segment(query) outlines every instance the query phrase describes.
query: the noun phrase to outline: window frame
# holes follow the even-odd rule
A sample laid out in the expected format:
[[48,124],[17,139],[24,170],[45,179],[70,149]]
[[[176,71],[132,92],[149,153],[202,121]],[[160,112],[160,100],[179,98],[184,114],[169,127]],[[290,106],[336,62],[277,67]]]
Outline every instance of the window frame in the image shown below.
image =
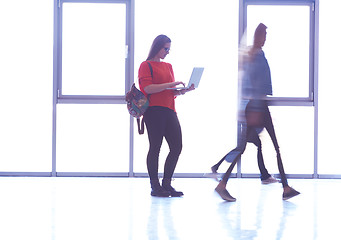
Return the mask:
[[125,39],[126,47],[125,70],[125,92],[129,91],[131,84],[132,84],[133,74],[131,70],[133,69],[133,59],[132,54],[134,50],[134,36],[133,15],[134,17],[131,1],[127,0],[57,0],[56,5],[56,10],[55,14],[56,16],[55,37],[57,48],[55,49],[56,61],[55,68],[56,66],[56,73],[55,80],[57,83],[55,91],[57,96],[57,103],[81,103],[87,104],[91,103],[98,104],[125,104],[125,95],[64,95],[62,89],[63,82],[62,77],[62,31],[63,9],[63,3],[101,3],[126,4],[126,34]]
[[241,41],[243,34],[246,29],[247,21],[247,7],[250,5],[269,5],[278,6],[282,5],[291,6],[310,6],[310,10],[309,43],[309,78],[308,97],[278,97],[268,96],[267,98],[270,106],[315,106],[316,102],[316,98],[315,89],[317,73],[315,69],[315,54],[316,50],[315,39],[315,21],[315,0],[299,0],[295,1],[291,0],[241,0],[240,19],[240,24],[239,41]]
[[[247,24],[247,5],[271,5],[276,6],[280,5],[289,6],[310,6],[310,19],[309,54],[309,97],[267,97],[269,106],[308,106],[314,107],[314,147],[313,174],[303,174],[287,175],[291,177],[318,178],[318,156],[317,152],[318,136],[318,62],[318,19],[319,13],[315,6],[319,2],[314,0],[240,0],[239,33],[239,42],[241,41]],[[243,174],[241,168],[241,161],[239,161],[237,165],[237,177],[258,177],[260,174]],[[238,125],[238,132],[240,132],[240,125]]]
[[84,172],[81,173],[77,172],[57,173],[57,152],[56,148],[57,140],[56,136],[57,132],[57,104],[126,104],[125,95],[64,95],[62,92],[62,30],[63,8],[63,3],[109,3],[126,4],[126,34],[125,38],[126,46],[125,71],[125,92],[129,91],[131,86],[134,81],[134,30],[135,26],[134,19],[134,0],[54,0],[54,36],[53,59],[53,117],[52,130],[53,134],[52,145],[52,171],[51,175],[55,177],[58,176],[132,176],[133,172],[133,122],[133,117],[130,117],[129,130],[128,128],[129,140],[129,166],[129,172],[102,173]]

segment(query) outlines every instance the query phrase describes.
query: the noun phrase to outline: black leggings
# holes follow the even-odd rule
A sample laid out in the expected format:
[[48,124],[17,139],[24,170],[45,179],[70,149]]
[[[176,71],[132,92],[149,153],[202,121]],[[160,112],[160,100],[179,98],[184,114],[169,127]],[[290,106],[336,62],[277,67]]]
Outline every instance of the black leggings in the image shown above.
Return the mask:
[[[257,148],[257,160],[259,169],[261,174],[260,178],[262,179],[260,180],[265,180],[271,176],[268,172],[265,166],[262,151],[262,144],[258,134],[259,134],[259,130],[253,127],[246,126],[246,124],[241,124],[242,128],[247,128],[246,132],[246,142],[249,142],[254,144]],[[211,168],[215,169],[217,171],[220,166],[225,160],[231,162],[234,160],[234,157],[238,157],[244,152],[246,145],[245,140],[243,139],[242,139],[238,141],[240,142],[236,148],[227,154],[216,164]]]
[[147,167],[150,180],[154,180],[158,179],[159,154],[163,139],[165,138],[169,146],[170,150],[165,162],[164,169],[164,179],[171,179],[178,161],[178,159],[182,149],[182,137],[181,128],[176,112],[166,107],[153,106],[148,108],[147,112],[144,115],[144,117],[148,133],[149,143],[150,144],[148,153],[147,158]]
[[[241,137],[238,142],[237,147],[223,157],[222,160],[217,163],[215,167],[219,166],[222,162],[223,159],[227,161],[232,163],[223,177],[222,182],[226,184],[235,165],[245,150],[247,142],[251,142],[258,146],[258,163],[261,173],[263,174],[267,173],[261,153],[261,145],[256,128],[252,127],[247,127],[247,124],[242,124],[242,130]],[[265,101],[263,106],[264,116],[264,127],[268,132],[272,141],[277,154],[277,163],[283,187],[289,186],[288,184],[283,165],[276,136],[271,116],[269,109]]]

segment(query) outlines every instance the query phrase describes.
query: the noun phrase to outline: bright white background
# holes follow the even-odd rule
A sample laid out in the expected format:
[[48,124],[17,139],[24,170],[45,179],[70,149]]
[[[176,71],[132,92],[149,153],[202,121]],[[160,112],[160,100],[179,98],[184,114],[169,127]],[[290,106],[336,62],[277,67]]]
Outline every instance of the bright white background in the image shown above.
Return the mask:
[[319,73],[319,124],[318,163],[319,173],[324,174],[340,174],[341,172],[340,142],[338,138],[341,134],[341,130],[338,126],[341,119],[340,109],[339,105],[340,99],[341,80],[340,71],[340,64],[341,48],[339,43],[341,42],[341,29],[336,26],[336,23],[341,21],[340,11],[341,6],[341,2],[337,0],[322,0],[320,4],[320,30]]
[[63,94],[68,95],[125,95],[125,82],[121,80],[125,78],[125,49],[126,27],[125,23],[126,15],[126,8],[125,4],[107,4],[85,3],[63,3],[63,33],[62,54],[63,58],[62,63]]
[[40,0],[30,1],[20,0],[18,1],[0,1],[0,88],[1,92],[0,97],[0,171],[51,171],[52,161],[52,99],[53,65],[53,1]]
[[[252,5],[247,8],[247,30],[246,34],[248,47],[252,44],[254,32],[259,23],[264,23],[267,27],[267,39],[263,48],[266,57],[270,66],[273,89],[273,97],[296,97],[309,98],[309,52],[310,6],[274,6]],[[314,170],[314,108],[293,106],[288,107],[280,106],[274,106],[270,108],[279,145],[286,173],[295,174],[311,174]],[[266,130],[261,133],[262,145],[265,165],[270,173],[278,173],[276,155],[273,144]],[[257,156],[257,148],[252,144],[248,144],[247,148],[242,158],[242,173],[258,173]]]
[[[159,34],[167,34],[172,40],[172,49],[166,60],[174,65],[176,80],[187,81],[193,66],[204,66],[205,70],[200,86],[197,90],[177,99],[177,109],[183,130],[184,148],[176,172],[207,172],[209,167],[235,146],[236,136],[238,25],[238,1],[228,1],[218,0],[213,3],[206,1],[165,1],[147,0],[136,1],[135,52],[135,82],[139,65],[146,58],[153,39]],[[0,28],[2,35],[0,39],[0,85],[2,92],[0,96],[0,171],[23,171],[30,172],[51,171],[52,161],[52,97],[53,63],[53,1],[39,0],[29,1],[0,1]],[[79,105],[59,105],[58,110],[58,123],[57,170],[62,171],[128,171],[128,142],[129,126],[117,129],[116,124],[124,125],[128,118],[125,106]],[[338,0],[320,0],[319,51],[319,130],[318,165],[320,174],[341,174],[341,166],[338,156],[339,116],[338,98],[339,84],[339,65],[341,30],[335,25],[340,17],[338,10],[341,6]],[[313,173],[313,127],[314,119],[312,107],[271,107],[275,125],[287,173]],[[135,135],[134,172],[146,172],[145,160],[148,144],[147,135],[141,136]],[[297,58],[297,50],[292,42],[299,44],[298,31],[290,35],[290,30],[286,29],[283,39],[286,44],[279,44],[279,49],[289,48],[286,52],[292,60]],[[245,154],[242,169],[245,173],[258,173],[255,151],[251,145]],[[270,171],[277,172],[270,143],[264,134],[264,154]],[[268,40],[265,50],[272,70],[275,75],[276,64],[269,51],[273,30],[272,23],[268,23]],[[160,160],[162,165],[167,150],[165,145]],[[73,149],[68,143],[71,139],[75,139]],[[307,21],[305,12],[299,20]],[[85,135],[87,139],[81,139],[80,131]],[[305,69],[305,65],[292,72]],[[277,89],[274,83],[274,93],[279,93]],[[305,90],[298,93],[288,92],[296,96]]]
[[253,44],[253,33],[260,22],[267,26],[267,39],[263,49],[270,66],[272,79],[274,97],[309,97],[309,52],[310,6],[265,6],[253,5],[248,7],[247,12],[247,35],[248,45]]
[[[183,134],[183,150],[176,171],[178,173],[200,173],[207,172],[214,163],[226,154],[229,149],[235,147],[236,139],[236,121],[238,64],[238,1],[229,1],[219,0],[214,2],[191,0],[186,1],[174,0],[161,1],[157,0],[149,0],[145,1],[136,1],[135,71],[136,75],[135,81],[137,81],[137,74],[140,63],[146,59],[153,40],[158,34],[165,34],[170,37],[172,41],[170,53],[165,60],[173,65],[176,81],[188,82],[193,67],[198,66],[206,67],[198,89],[176,99],[176,107]],[[146,157],[148,149],[148,141],[146,133],[144,136],[135,135],[134,158],[134,172],[146,172]],[[163,172],[163,164],[168,152],[168,147],[165,140],[160,157],[160,172]]]

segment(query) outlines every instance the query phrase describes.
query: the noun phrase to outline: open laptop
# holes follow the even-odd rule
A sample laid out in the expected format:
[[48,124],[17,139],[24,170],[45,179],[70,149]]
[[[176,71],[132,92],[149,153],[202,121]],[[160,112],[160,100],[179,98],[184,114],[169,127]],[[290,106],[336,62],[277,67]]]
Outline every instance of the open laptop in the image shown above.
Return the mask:
[[194,88],[198,88],[199,83],[203,73],[204,69],[205,68],[199,67],[194,67],[189,81],[187,87],[180,87],[168,88],[166,89],[175,90],[181,90],[190,88],[191,85],[194,84]]

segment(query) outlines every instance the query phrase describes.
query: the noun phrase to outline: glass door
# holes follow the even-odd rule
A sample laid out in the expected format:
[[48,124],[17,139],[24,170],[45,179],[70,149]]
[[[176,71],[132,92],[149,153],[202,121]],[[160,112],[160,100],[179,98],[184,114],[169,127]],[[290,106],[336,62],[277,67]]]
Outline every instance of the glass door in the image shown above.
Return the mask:
[[129,162],[130,146],[129,138],[130,120],[125,103],[124,98],[130,78],[129,71],[129,31],[127,21],[129,14],[129,4],[125,1],[96,1],[60,0],[58,8],[58,47],[57,74],[56,126],[56,146],[55,169],[58,176],[73,175],[71,176],[84,175],[89,176],[127,175],[129,171]]
[[[286,172],[290,175],[312,175],[314,171],[314,147],[315,131],[314,118],[315,114],[314,101],[314,1],[271,1],[265,1],[245,0],[243,7],[244,16],[241,24],[243,28],[241,35],[241,47],[252,45],[254,32],[259,23],[267,25],[267,37],[263,50],[270,66],[273,91],[273,96],[269,97],[270,109]],[[265,129],[261,135],[265,165],[271,173],[278,173],[275,149]],[[246,175],[259,173],[257,162],[257,150],[255,146],[249,143],[245,153],[242,157],[241,172]]]

